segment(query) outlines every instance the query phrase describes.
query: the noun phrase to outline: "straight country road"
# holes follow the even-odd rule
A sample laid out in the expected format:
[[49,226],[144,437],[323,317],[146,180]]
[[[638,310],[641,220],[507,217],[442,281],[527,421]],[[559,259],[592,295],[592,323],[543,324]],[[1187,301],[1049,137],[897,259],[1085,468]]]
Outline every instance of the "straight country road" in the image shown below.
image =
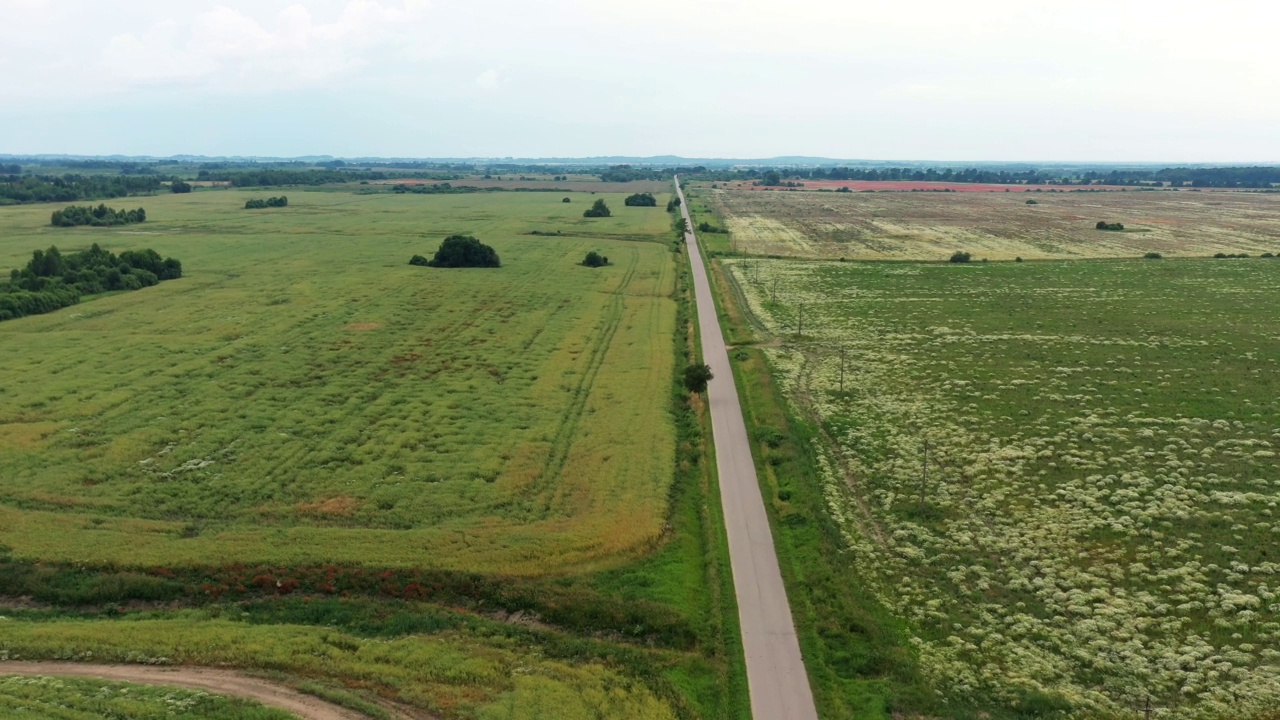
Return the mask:
[[754,465],[744,419],[707,274],[692,226],[687,204],[677,176],[675,180],[681,212],[689,230],[684,236],[692,269],[704,360],[710,367],[714,377],[708,389],[720,489],[745,656],[752,713],[754,720],[816,720],[817,713],[801,654]]

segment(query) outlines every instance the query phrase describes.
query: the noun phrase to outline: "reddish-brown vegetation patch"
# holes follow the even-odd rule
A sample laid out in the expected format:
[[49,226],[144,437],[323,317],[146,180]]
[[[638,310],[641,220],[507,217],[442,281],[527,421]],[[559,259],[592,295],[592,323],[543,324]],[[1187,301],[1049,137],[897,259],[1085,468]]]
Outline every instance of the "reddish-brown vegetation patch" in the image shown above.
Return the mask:
[[363,323],[354,323],[344,326],[343,330],[354,331],[369,331],[382,327],[382,323],[368,322]]
[[331,498],[301,503],[295,507],[300,514],[313,516],[350,517],[358,506],[358,500],[349,496],[339,496]]

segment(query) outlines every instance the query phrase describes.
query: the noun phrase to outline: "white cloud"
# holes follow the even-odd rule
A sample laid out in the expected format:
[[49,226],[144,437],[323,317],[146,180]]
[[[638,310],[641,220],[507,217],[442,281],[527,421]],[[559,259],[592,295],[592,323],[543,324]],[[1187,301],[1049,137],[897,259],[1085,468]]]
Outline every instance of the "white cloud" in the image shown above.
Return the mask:
[[475,84],[482,89],[489,90],[496,89],[502,83],[503,79],[498,71],[493,69],[488,69],[476,77]]
[[410,0],[398,6],[371,0],[350,0],[332,22],[317,22],[306,5],[292,4],[277,12],[273,23],[261,23],[248,13],[221,4],[184,22],[164,19],[141,31],[112,35],[95,63],[109,81],[98,86],[118,90],[147,85],[194,85],[222,92],[257,92],[318,86],[356,73],[377,58],[389,57],[408,40],[412,28],[426,18],[426,3]]

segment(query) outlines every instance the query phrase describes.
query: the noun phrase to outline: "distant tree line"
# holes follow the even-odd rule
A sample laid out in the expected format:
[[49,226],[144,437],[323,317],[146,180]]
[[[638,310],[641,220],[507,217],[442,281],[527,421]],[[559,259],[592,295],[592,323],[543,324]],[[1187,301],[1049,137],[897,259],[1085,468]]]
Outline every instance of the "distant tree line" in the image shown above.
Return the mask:
[[53,212],[51,216],[51,225],[58,227],[86,226],[112,226],[146,222],[146,211],[142,208],[131,210],[118,210],[101,204],[96,207],[88,206],[69,206],[61,210]]
[[245,209],[258,209],[286,207],[289,199],[285,196],[271,197],[266,199],[256,198],[246,201],[245,205]]
[[696,167],[670,167],[638,168],[626,164],[611,166],[599,173],[600,180],[607,182],[655,181],[670,180],[674,174],[691,175],[705,173],[706,168],[700,166]]
[[1221,188],[1269,188],[1280,184],[1280,166],[1134,169],[1062,171],[1030,169],[1018,171],[978,168],[854,168],[837,166],[828,168],[748,168],[719,170],[699,173],[703,179],[715,181],[757,181],[758,185],[794,187],[802,180],[895,181],[1042,185],[1049,184],[1089,186],[1093,185],[1142,186],[1159,184],[1174,187]]
[[160,178],[144,177],[69,174],[60,176],[25,175],[0,177],[0,204],[36,203],[41,202],[70,202],[93,199],[108,199],[157,192],[161,186]]
[[22,172],[22,166],[18,164],[0,164],[0,175],[20,175]]
[[654,195],[648,192],[632,194],[623,201],[626,206],[653,207],[657,207],[657,201]]
[[397,184],[392,189],[393,193],[404,194],[461,194],[479,192],[483,189],[473,186],[455,186],[447,182],[428,184]]
[[78,303],[82,296],[110,291],[135,290],[182,276],[182,264],[174,258],[162,258],[155,250],[125,251],[118,256],[94,244],[90,249],[63,256],[56,247],[33,251],[32,258],[24,268],[11,270],[8,283],[0,283],[0,321],[48,312]]
[[304,185],[311,186],[328,184],[391,179],[393,176],[383,172],[375,172],[340,170],[315,170],[263,169],[224,170],[201,170],[197,176],[198,180],[205,181],[226,182],[235,187],[266,187],[286,185]]

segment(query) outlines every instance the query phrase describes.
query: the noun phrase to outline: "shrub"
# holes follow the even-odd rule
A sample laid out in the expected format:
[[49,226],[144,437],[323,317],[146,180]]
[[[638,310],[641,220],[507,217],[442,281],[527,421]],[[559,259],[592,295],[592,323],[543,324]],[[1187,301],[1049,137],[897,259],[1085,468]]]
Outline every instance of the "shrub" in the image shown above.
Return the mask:
[[259,209],[283,207],[287,207],[288,201],[286,196],[281,196],[264,199],[252,199],[245,202],[245,209]]
[[183,194],[192,192],[192,186],[188,183],[179,179],[176,179],[171,182],[170,188],[172,193],[179,194]]
[[474,237],[454,234],[449,236],[443,241],[432,260],[427,264],[432,267],[443,268],[484,267],[500,268],[500,261],[496,252],[493,248],[482,243]]
[[1015,263],[1019,263],[1023,262],[1023,258],[1022,258],[1019,256],[1015,257]]
[[603,199],[597,199],[591,207],[583,213],[583,217],[589,218],[604,217],[610,217],[612,213]]
[[561,202],[564,203],[570,203],[571,199],[567,196],[563,198]]
[[1122,231],[1125,229],[1123,223],[1108,223],[1105,221],[1098,221],[1095,226],[1095,229],[1107,231]]
[[414,254],[410,259],[409,264],[415,266],[429,266],[430,262],[428,259],[421,255]]
[[970,262],[972,258],[971,253],[962,251],[957,251],[950,257],[949,262],[954,263],[966,263]]
[[625,206],[652,207],[656,207],[657,203],[655,196],[651,193],[635,193],[627,197],[624,201]]
[[1038,201],[1034,199],[1030,199],[1026,201],[1027,206],[1028,205],[1034,205],[1038,204]]
[[607,257],[601,255],[595,251],[589,251],[581,263],[583,266],[595,268],[606,266],[610,263]]
[[1265,252],[1260,255],[1261,258],[1271,258],[1276,257],[1273,253],[1269,252]]
[[1162,259],[1162,254],[1158,252],[1148,252],[1143,255],[1144,259]]

